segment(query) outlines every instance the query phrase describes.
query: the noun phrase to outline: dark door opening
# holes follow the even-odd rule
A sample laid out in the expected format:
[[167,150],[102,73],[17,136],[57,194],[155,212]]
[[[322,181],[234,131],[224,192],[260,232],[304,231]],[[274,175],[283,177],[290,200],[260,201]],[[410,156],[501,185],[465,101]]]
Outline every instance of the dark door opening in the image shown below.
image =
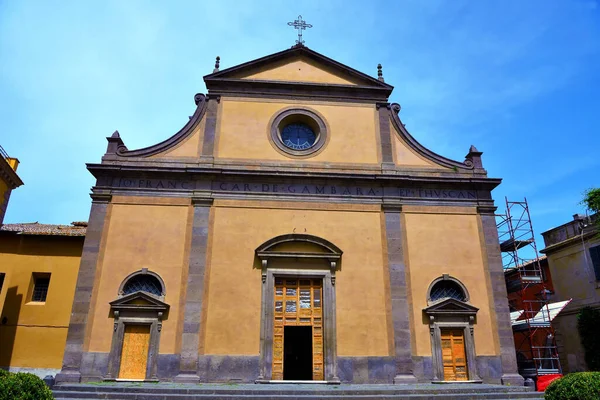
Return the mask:
[[312,326],[284,326],[284,355],[283,376],[284,380],[312,380],[313,373],[312,346]]

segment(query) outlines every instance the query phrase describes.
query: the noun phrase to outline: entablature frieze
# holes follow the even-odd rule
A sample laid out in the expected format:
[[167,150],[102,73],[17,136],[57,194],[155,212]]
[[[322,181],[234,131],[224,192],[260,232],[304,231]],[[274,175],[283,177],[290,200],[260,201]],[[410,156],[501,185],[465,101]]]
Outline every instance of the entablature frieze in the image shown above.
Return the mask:
[[97,182],[92,191],[92,196],[96,201],[98,196],[118,195],[182,197],[191,197],[201,203],[209,205],[212,200],[221,198],[236,199],[301,200],[327,202],[346,202],[380,204],[387,210],[401,210],[402,205],[414,204],[457,205],[478,207],[482,212],[490,210],[494,207],[490,191],[499,184],[500,179],[482,178],[411,177],[407,176],[362,175],[292,174],[254,174],[250,171],[246,171],[242,174],[234,174],[221,171],[187,171],[178,173],[161,171],[104,170],[94,172]]

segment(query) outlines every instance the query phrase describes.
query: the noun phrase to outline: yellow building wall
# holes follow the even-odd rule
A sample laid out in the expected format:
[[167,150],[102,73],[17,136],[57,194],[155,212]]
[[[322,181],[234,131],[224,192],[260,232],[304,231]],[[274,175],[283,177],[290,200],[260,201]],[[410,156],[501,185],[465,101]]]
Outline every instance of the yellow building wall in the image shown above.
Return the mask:
[[427,291],[432,281],[445,273],[463,282],[469,292],[471,304],[479,308],[474,329],[476,355],[498,355],[499,344],[494,333],[493,313],[488,295],[487,279],[478,225],[478,216],[474,209],[458,208],[413,207],[407,206],[403,208],[407,242],[406,259],[410,275],[410,291],[412,299],[412,319],[414,323],[414,351],[416,356],[431,356],[431,346],[428,321],[422,310],[427,307]]
[[9,189],[8,184],[2,179],[0,179],[0,208],[1,208],[5,201],[5,195],[6,193]]
[[390,120],[390,125],[394,159],[396,165],[402,166],[423,167],[433,168],[448,169],[422,157],[415,152],[402,140]]
[[[53,368],[57,369],[61,367],[80,260],[83,244],[83,237],[79,238],[36,236],[21,235],[13,237],[4,234],[0,241],[0,271],[6,274],[0,300],[0,320],[6,318],[6,324],[0,324],[0,366],[36,368]],[[45,302],[31,302],[32,273],[51,273],[48,294]]]
[[206,119],[204,117],[187,137],[180,143],[166,151],[149,157],[150,158],[196,158],[201,156]]
[[222,98],[220,106],[216,157],[222,159],[242,159],[276,161],[289,161],[293,159],[276,151],[269,139],[272,120],[280,111],[288,107],[305,105],[322,116],[327,125],[329,138],[322,151],[315,156],[303,159],[302,163],[315,163],[378,164],[378,147],[375,106],[362,104],[286,101],[275,101],[250,99]]
[[98,268],[100,268],[95,284],[96,292],[93,302],[95,306],[91,313],[89,332],[91,333],[85,351],[96,352],[109,352],[113,333],[113,320],[110,310],[109,302],[118,298],[119,286],[128,275],[145,267],[161,276],[166,286],[165,302],[170,305],[170,309],[163,323],[160,340],[160,353],[170,354],[175,353],[180,339],[177,330],[180,317],[180,295],[185,292],[182,282],[187,273],[188,262],[186,249],[191,231],[191,219],[188,218],[192,210],[188,199],[176,199],[128,198],[115,196],[112,202],[105,241],[102,245]]
[[297,82],[323,83],[332,84],[357,85],[358,81],[352,77],[334,70],[322,64],[305,57],[297,57],[293,59],[287,59],[278,63],[270,64],[268,68],[265,68],[254,71],[243,73],[233,77],[240,79],[259,80],[267,80]]
[[215,201],[212,246],[208,290],[205,340],[203,348],[206,354],[229,355],[259,355],[259,342],[261,302],[261,272],[254,254],[255,248],[273,237],[294,232],[311,234],[329,240],[343,251],[341,270],[336,273],[336,289],[337,346],[338,356],[389,356],[388,320],[385,290],[386,270],[384,266],[382,249],[380,211],[378,207],[334,204],[324,205],[311,203],[241,202],[230,200]]

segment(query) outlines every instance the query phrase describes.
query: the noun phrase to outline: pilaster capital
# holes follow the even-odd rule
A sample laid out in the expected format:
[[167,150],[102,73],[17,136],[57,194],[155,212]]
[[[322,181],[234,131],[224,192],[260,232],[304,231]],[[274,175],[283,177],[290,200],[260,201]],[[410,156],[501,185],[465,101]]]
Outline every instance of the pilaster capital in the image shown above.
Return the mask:
[[494,215],[496,210],[497,210],[497,207],[492,204],[493,205],[478,205],[477,208],[477,213],[479,214],[490,215]]
[[382,210],[386,213],[400,213],[402,210],[402,205],[401,201],[394,199],[384,199],[384,200],[381,206]]
[[210,195],[203,195],[201,196],[193,196],[191,199],[191,204],[195,207],[209,207],[213,204],[214,200]]
[[92,203],[110,203],[110,202],[112,198],[112,194],[106,193],[91,193],[90,196],[92,199]]

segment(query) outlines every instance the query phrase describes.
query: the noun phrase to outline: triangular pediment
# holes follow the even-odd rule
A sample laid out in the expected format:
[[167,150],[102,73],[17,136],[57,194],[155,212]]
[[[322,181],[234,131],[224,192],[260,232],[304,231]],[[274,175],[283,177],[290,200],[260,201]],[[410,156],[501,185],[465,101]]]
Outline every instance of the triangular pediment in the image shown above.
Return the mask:
[[370,82],[351,75],[324,63],[300,55],[295,57],[288,58],[249,70],[232,75],[233,78],[253,80],[300,82],[349,85],[370,84]]
[[219,94],[242,93],[282,94],[307,95],[312,91],[312,96],[325,97],[359,97],[385,101],[391,93],[393,87],[371,76],[356,70],[303,46],[295,46],[290,49],[286,50],[213,73],[204,77],[209,93]]
[[424,309],[425,312],[430,315],[443,314],[475,314],[479,309],[469,304],[452,298],[447,298],[449,299],[442,300],[431,305]]
[[170,306],[156,297],[143,291],[139,291],[124,296],[111,302],[110,303],[112,309],[121,310],[127,309],[167,311]]

